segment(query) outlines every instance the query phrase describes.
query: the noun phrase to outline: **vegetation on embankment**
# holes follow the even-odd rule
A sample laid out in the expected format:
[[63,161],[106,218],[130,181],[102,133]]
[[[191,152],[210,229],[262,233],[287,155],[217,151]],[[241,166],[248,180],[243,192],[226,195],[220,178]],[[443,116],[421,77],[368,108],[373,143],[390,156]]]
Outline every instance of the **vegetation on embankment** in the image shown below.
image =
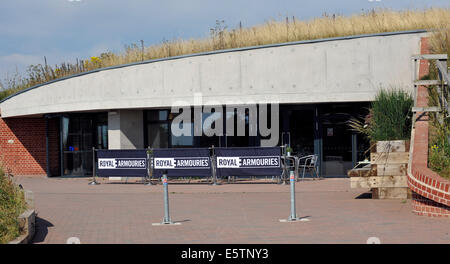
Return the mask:
[[18,217],[26,208],[26,204],[24,196],[24,192],[15,184],[9,176],[5,175],[4,171],[0,168],[0,244],[6,243],[18,237],[20,234],[18,219]]
[[429,129],[430,133],[429,142],[429,155],[428,160],[430,168],[441,176],[445,178],[450,179],[450,144],[449,140],[450,126],[448,121],[446,121],[442,124],[433,120]]
[[[444,178],[450,179],[450,117],[445,118],[448,113],[446,108],[442,108],[443,112],[439,113],[429,112],[430,119],[429,124],[429,148],[428,167]],[[440,90],[441,94],[438,91],[437,86],[428,86],[428,90],[429,96],[428,105],[433,107],[441,105],[440,101],[440,97],[449,98],[449,90],[447,89]],[[438,79],[438,74],[436,65],[433,62],[430,66],[430,74],[423,79]]]
[[434,8],[422,10],[395,11],[383,9],[370,11],[350,16],[329,15],[325,14],[321,17],[305,21],[298,20],[294,17],[287,17],[282,21],[268,21],[264,24],[246,28],[241,26],[230,30],[224,25],[224,21],[216,21],[216,25],[210,29],[210,36],[203,39],[193,39],[187,40],[177,39],[146,47],[137,44],[133,44],[126,47],[124,52],[120,53],[106,52],[94,57],[72,63],[66,62],[53,66],[47,65],[45,57],[43,64],[31,65],[24,76],[18,75],[12,76],[3,82],[5,90],[0,91],[0,100],[18,91],[40,84],[67,76],[100,68],[154,59],[218,50],[306,40],[374,33],[424,29],[434,32],[431,43],[433,51],[442,52],[448,49],[448,37],[450,30],[450,8]]

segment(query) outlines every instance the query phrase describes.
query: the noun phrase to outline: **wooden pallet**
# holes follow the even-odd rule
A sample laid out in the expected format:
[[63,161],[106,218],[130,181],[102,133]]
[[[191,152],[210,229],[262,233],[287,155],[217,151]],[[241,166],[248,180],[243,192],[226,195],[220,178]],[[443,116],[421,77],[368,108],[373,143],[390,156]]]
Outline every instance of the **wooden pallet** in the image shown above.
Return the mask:
[[399,140],[393,141],[379,141],[371,150],[371,164],[370,168],[356,169],[349,171],[348,175],[351,179],[351,188],[371,188],[373,199],[405,199],[410,197],[410,193],[407,184],[407,170],[409,155],[409,141]]

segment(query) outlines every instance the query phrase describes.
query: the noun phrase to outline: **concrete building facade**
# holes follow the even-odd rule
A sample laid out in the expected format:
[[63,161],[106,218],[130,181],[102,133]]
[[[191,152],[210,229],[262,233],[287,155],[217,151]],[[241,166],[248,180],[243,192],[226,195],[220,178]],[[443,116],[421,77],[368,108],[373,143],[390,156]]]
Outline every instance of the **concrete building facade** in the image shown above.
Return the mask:
[[[171,112],[171,106],[178,105],[194,108],[219,105],[224,109],[224,127],[228,116],[224,105],[279,104],[279,144],[288,144],[299,154],[317,153],[320,157],[322,175],[327,176],[342,176],[358,160],[363,158],[368,143],[348,129],[346,122],[351,117],[362,117],[379,89],[393,87],[412,92],[413,69],[410,56],[420,53],[420,40],[429,33],[422,31],[407,31],[287,43],[219,51],[154,60],[96,70],[57,80],[30,88],[0,101],[0,161],[7,170],[16,175],[87,176],[92,172],[92,148],[123,149],[224,146],[261,146],[261,136],[249,136],[248,126],[244,137],[222,135],[213,137],[200,136],[176,137],[171,134],[171,123],[177,115]],[[247,111],[242,119],[249,120]]]

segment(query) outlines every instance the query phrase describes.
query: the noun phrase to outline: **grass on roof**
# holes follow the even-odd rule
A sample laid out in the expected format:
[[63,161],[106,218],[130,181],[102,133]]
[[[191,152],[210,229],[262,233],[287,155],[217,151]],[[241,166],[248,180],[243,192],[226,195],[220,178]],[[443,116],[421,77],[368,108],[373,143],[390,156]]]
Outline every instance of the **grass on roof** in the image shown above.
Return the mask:
[[70,63],[66,62],[51,67],[46,63],[35,65],[30,65],[25,76],[16,75],[6,79],[4,85],[6,90],[0,91],[0,100],[5,97],[24,89],[56,79],[100,68],[154,59],[218,50],[306,40],[355,35],[388,32],[425,29],[433,32],[431,39],[432,53],[449,53],[450,8],[430,8],[432,9],[417,10],[395,11],[385,9],[375,10],[350,16],[329,15],[325,14],[321,17],[305,21],[298,20],[294,17],[287,17],[282,21],[268,21],[264,24],[246,28],[239,27],[234,29],[229,29],[224,25],[224,21],[217,21],[214,27],[210,29],[210,36],[202,39],[177,39],[146,47],[142,47],[137,44],[132,44],[126,47],[124,51],[120,53],[106,52],[94,57]]

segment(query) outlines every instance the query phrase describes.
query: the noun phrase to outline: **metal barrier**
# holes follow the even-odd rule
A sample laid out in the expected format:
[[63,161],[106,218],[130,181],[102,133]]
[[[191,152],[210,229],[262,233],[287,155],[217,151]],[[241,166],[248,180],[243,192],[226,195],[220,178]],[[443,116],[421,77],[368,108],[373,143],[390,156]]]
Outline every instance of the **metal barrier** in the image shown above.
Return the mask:
[[310,221],[306,219],[297,217],[296,210],[295,183],[299,176],[299,157],[286,155],[286,145],[281,147],[241,148],[216,148],[192,149],[157,149],[135,150],[97,150],[93,147],[93,181],[89,184],[97,185],[96,178],[97,174],[104,177],[109,175],[142,176],[151,184],[151,178],[160,176],[163,184],[164,204],[164,217],[162,223],[156,223],[152,225],[166,225],[181,224],[172,222],[169,212],[168,176],[194,176],[211,177],[212,184],[217,186],[217,176],[242,175],[257,174],[255,175],[279,174],[279,182],[285,183],[287,176],[289,174],[291,211],[288,219],[279,221],[283,222]]
[[139,177],[144,177],[144,184],[151,185],[152,179],[161,178],[163,171],[168,170],[168,178],[174,177],[189,178],[197,177],[202,178],[210,178],[213,185],[218,185],[218,178],[225,179],[228,177],[252,177],[263,176],[276,177],[279,183],[286,183],[290,170],[295,171],[295,178],[298,179],[299,164],[297,156],[286,156],[286,146],[276,147],[254,147],[232,148],[216,148],[213,146],[209,148],[152,149],[124,150],[101,150],[93,148],[93,180],[89,183],[93,185],[100,184],[96,181],[96,177]]
[[93,179],[89,184],[94,185],[100,184],[96,181],[96,177],[126,177],[128,181],[128,177],[140,177],[144,178],[144,183],[150,182],[151,169],[151,164],[149,164],[150,157],[147,149],[127,150],[113,150],[97,149],[93,148],[93,171],[92,175]]

